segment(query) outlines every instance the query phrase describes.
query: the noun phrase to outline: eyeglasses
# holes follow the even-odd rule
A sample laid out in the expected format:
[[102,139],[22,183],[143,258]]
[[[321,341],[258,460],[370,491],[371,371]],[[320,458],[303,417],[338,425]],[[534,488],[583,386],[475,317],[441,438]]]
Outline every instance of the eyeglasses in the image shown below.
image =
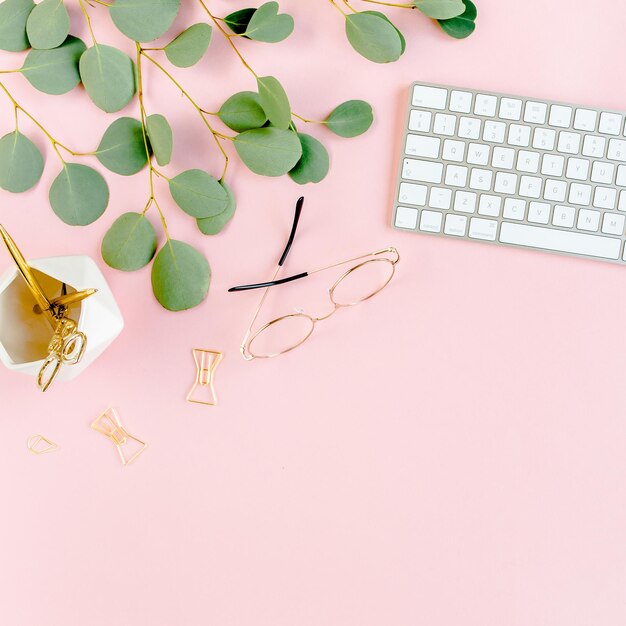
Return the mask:
[[[233,287],[228,291],[235,292],[256,289],[265,290],[243,339],[240,349],[244,359],[271,358],[288,352],[302,345],[311,335],[317,323],[327,319],[340,309],[350,307],[368,300],[383,290],[393,278],[396,265],[400,259],[398,252],[394,247],[389,247],[313,270],[282,278],[278,276],[293,244],[302,209],[304,198],[300,197],[296,205],[294,219],[289,238],[271,281]],[[330,287],[328,293],[333,308],[328,314],[318,317],[311,316],[301,311],[280,316],[265,324],[255,331],[253,329],[271,287],[298,280],[323,271],[351,263],[354,264],[342,274]]]

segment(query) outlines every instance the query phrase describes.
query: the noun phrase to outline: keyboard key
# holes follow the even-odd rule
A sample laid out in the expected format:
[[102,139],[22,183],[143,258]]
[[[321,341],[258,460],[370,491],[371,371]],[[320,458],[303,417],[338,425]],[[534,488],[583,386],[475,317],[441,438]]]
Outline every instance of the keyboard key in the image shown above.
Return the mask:
[[619,259],[621,241],[617,239],[575,232],[565,231],[508,222],[504,222],[501,227],[500,236],[500,242],[542,249],[579,254],[608,259]]
[[490,147],[484,144],[470,143],[468,148],[467,161],[468,163],[478,165],[486,165],[489,163],[489,159]]
[[626,191],[621,191],[620,193],[618,205],[618,210],[622,211],[626,211]]
[[495,116],[496,112],[496,108],[497,100],[496,96],[481,94],[477,94],[476,97],[474,110],[474,114],[478,115],[491,117]]
[[614,188],[602,187],[600,186],[595,188],[593,203],[594,207],[603,209],[612,210],[615,208],[617,197],[617,192]]
[[610,139],[608,149],[607,158],[618,161],[626,162],[626,140]]
[[485,191],[489,191],[491,188],[493,174],[492,171],[477,168],[473,168],[471,173],[469,186],[471,189],[475,189]]
[[444,231],[446,234],[463,237],[465,234],[468,218],[463,215],[448,214],[446,215]]
[[612,135],[620,135],[622,126],[622,115],[614,113],[602,112],[600,116],[599,131],[601,133]]
[[442,159],[451,161],[460,162],[464,161],[465,149],[465,143],[461,141],[455,140],[446,139],[444,142],[442,157]]
[[513,174],[502,172],[497,172],[495,182],[494,191],[498,193],[515,194],[517,185],[517,181],[518,177],[517,174]]
[[595,161],[592,166],[591,181],[596,183],[611,184],[614,178],[615,168],[615,164],[599,161]]
[[529,126],[517,124],[512,124],[509,126],[508,143],[512,145],[524,147],[528,147],[530,143],[531,127]]
[[432,187],[430,192],[429,207],[447,210],[450,208],[452,195],[452,190],[447,188]]
[[527,101],[526,103],[524,115],[524,121],[528,123],[541,124],[545,124],[547,112],[547,105],[543,103],[531,101]]
[[411,110],[409,120],[409,129],[413,131],[422,132],[426,133],[430,131],[432,113],[428,111],[416,110]]
[[425,206],[428,188],[426,186],[403,182],[400,185],[398,198],[400,202],[418,206]]
[[439,138],[419,135],[408,134],[406,139],[405,154],[422,157],[437,158],[439,154],[439,150],[441,141]]
[[497,168],[504,169],[512,169],[514,164],[515,151],[511,148],[495,147],[493,151],[492,166]]
[[443,218],[443,214],[437,211],[432,211],[424,209],[421,212],[419,228],[421,231],[432,232],[440,232]]
[[462,117],[459,124],[459,128],[458,133],[459,137],[463,138],[474,139],[479,139],[480,137],[481,120],[474,118]]
[[563,181],[551,179],[547,179],[545,184],[544,191],[544,199],[559,202],[561,202],[565,200],[567,188],[567,183]]
[[617,174],[616,183],[619,186],[626,187],[626,166],[622,165],[619,165]]
[[529,222],[544,224],[548,224],[549,222],[550,213],[551,205],[546,203],[538,202],[530,202],[529,206],[528,217]]
[[455,195],[454,210],[465,213],[474,213],[475,211],[477,196],[475,193],[463,191],[457,191]]
[[446,171],[445,180],[445,184],[457,187],[462,187],[466,186],[468,172],[468,168],[461,166],[452,165],[448,165]]
[[624,229],[626,218],[624,215],[609,213],[605,213],[603,217],[602,228],[603,233],[621,236],[624,234]]
[[521,119],[522,104],[521,100],[511,98],[503,97],[500,102],[499,115],[500,118],[510,120],[517,121]]
[[553,225],[567,228],[571,228],[574,226],[575,216],[575,209],[572,207],[561,205],[556,205],[554,211],[552,222]]
[[417,224],[418,210],[413,208],[398,206],[396,210],[395,226],[402,228],[411,229],[415,229]]
[[413,106],[443,110],[446,108],[447,96],[447,90],[442,88],[429,87],[429,86],[416,85],[413,90],[412,102]]
[[451,92],[450,99],[449,110],[456,112],[465,113],[471,113],[472,94],[468,92],[454,90]]
[[480,198],[479,203],[478,213],[482,215],[490,216],[495,217],[499,216],[500,212],[501,202],[502,201],[501,197],[487,194],[482,194]]
[[570,186],[570,190],[568,200],[569,204],[573,204],[587,206],[590,204],[591,199],[592,187],[591,186],[578,183],[572,183]]
[[559,155],[545,154],[542,161],[542,166],[541,173],[545,175],[558,177],[562,176],[564,168],[565,158]]
[[594,132],[596,127],[597,119],[598,115],[596,111],[585,109],[577,109],[575,114],[573,127],[575,129],[590,132]]
[[518,199],[512,198],[506,198],[504,202],[503,217],[508,219],[512,219],[520,221],[524,219],[526,206],[526,201]]
[[496,143],[503,143],[505,138],[506,124],[502,122],[492,121],[485,121],[483,133],[483,140],[486,141]]
[[443,165],[440,163],[410,159],[405,159],[403,167],[402,178],[410,180],[414,180],[423,182],[440,183],[442,179],[443,171]]
[[457,118],[453,115],[437,113],[435,116],[433,131],[435,133],[449,136],[453,136],[455,132]]
[[469,220],[470,222],[469,237],[476,239],[484,240],[495,241],[496,237],[498,224],[497,221],[474,217]]
[[572,115],[572,108],[567,106],[559,105],[550,105],[549,125],[561,128],[566,128],[570,127]]
[[539,177],[527,176],[521,176],[520,181],[519,195],[523,197],[536,198],[541,198],[541,191],[543,183],[543,179]]
[[536,149],[540,149],[550,151],[554,149],[556,137],[556,133],[554,130],[545,128],[536,128],[534,133],[532,146]]
[[570,154],[578,154],[580,150],[581,135],[577,133],[563,131],[559,133],[558,148],[557,148],[559,152],[564,152]]
[[599,227],[601,213],[598,211],[587,209],[580,209],[579,211],[577,223],[577,229],[596,232]]
[[597,158],[603,158],[606,144],[606,139],[603,137],[590,135],[586,135],[583,142],[582,155],[585,156]]
[[540,153],[524,150],[520,150],[518,153],[517,164],[516,166],[518,171],[530,173],[537,173],[539,167]]
[[576,158],[569,158],[567,166],[566,177],[571,179],[583,181],[588,178],[590,162],[588,160]]

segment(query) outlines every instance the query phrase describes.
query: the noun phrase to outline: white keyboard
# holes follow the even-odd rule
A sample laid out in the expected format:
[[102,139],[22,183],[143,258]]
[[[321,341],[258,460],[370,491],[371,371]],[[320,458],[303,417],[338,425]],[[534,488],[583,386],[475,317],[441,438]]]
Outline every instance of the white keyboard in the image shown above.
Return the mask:
[[508,95],[414,82],[410,90],[410,99],[393,214],[393,226],[401,230],[539,249],[622,263],[626,262],[625,238],[626,206],[626,143],[624,113]]

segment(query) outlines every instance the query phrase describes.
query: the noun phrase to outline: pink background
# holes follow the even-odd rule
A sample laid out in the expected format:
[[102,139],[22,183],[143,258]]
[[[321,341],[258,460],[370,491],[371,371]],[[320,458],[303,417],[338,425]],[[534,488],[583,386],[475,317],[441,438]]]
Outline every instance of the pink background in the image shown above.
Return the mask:
[[[350,50],[339,15],[328,2],[285,0],[280,5],[296,17],[296,32],[278,45],[237,42],[259,74],[275,74],[286,86],[296,113],[320,118],[342,100],[361,97],[373,103],[377,119],[367,135],[345,141],[316,126],[308,131],[327,141],[333,162],[330,176],[320,185],[300,188],[289,180],[255,177],[235,158],[226,178],[238,197],[238,213],[222,235],[205,239],[158,184],[172,235],[201,247],[213,265],[209,300],[191,312],[172,314],[155,304],[146,269],[130,275],[108,269],[98,256],[102,235],[120,213],[143,208],[147,195],[147,172],[124,179],[91,161],[110,182],[111,200],[105,216],[87,229],[62,224],[48,207],[47,190],[60,165],[42,135],[21,123],[47,156],[43,180],[27,194],[0,193],[2,221],[30,257],[82,253],[97,259],[119,301],[127,326],[118,341],[74,383],[60,385],[42,397],[31,378],[0,370],[0,491],[0,623],[10,626],[202,626],[406,626],[622,626],[626,621],[626,425],[623,396],[626,298],[624,268],[608,264],[395,232],[388,226],[408,84],[420,80],[626,109],[626,83],[620,73],[626,8],[614,0],[588,2],[479,0],[479,29],[468,41],[454,42],[414,11],[388,10],[408,38],[407,52],[398,63],[384,66],[369,63]],[[231,284],[268,277],[287,236],[294,200],[305,192],[304,220],[288,265],[293,272],[394,244],[402,255],[396,278],[384,295],[321,324],[308,345],[280,359],[245,363],[237,348],[258,296],[225,293]],[[36,93],[20,75],[8,75],[6,86],[63,141],[79,150],[93,150],[113,117],[100,113],[80,88],[61,98]],[[175,151],[170,173],[196,166],[218,174],[222,161],[192,109],[162,77],[146,67],[146,96],[148,111],[166,113],[175,130]],[[195,68],[173,72],[206,107],[215,109],[234,91],[254,88],[253,80],[216,32],[208,54]],[[122,468],[112,445],[88,426],[107,406],[115,406],[129,431],[148,441],[150,447],[132,466]],[[192,347],[217,348],[226,354],[215,378],[221,405],[211,409],[183,401],[194,376]],[[324,289],[335,277],[328,275],[274,293],[267,313],[324,309]],[[91,10],[99,40],[130,48],[101,8]],[[25,440],[38,432],[61,444],[61,451],[37,458],[28,453]],[[205,18],[192,2],[186,2],[172,32]],[[1,133],[11,131],[10,106],[0,97]],[[220,16],[246,3],[214,0],[209,3]],[[76,3],[69,2],[75,33],[87,38]],[[0,67],[19,67],[21,55],[2,53]],[[0,270],[12,265],[2,252]],[[133,103],[122,114],[138,115]],[[355,8],[375,8],[355,0]]]

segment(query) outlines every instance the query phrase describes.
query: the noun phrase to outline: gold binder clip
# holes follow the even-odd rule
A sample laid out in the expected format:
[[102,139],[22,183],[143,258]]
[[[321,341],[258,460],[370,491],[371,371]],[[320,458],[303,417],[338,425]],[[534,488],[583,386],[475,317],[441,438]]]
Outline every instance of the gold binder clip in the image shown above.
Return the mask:
[[39,455],[55,451],[59,449],[59,445],[39,434],[37,434],[30,437],[27,442],[27,446],[29,451],[34,454]]
[[[148,446],[145,442],[129,434],[122,426],[116,411],[110,407],[96,419],[91,425],[93,429],[108,437],[113,442],[116,447],[123,465],[128,465],[138,457],[144,450]],[[128,445],[130,441],[134,441],[140,446],[132,455],[127,458],[124,453],[123,446]]]
[[195,381],[186,398],[187,402],[197,403],[207,405],[217,405],[217,397],[214,388],[214,374],[223,356],[221,352],[200,349],[194,348],[192,351],[197,370]]

